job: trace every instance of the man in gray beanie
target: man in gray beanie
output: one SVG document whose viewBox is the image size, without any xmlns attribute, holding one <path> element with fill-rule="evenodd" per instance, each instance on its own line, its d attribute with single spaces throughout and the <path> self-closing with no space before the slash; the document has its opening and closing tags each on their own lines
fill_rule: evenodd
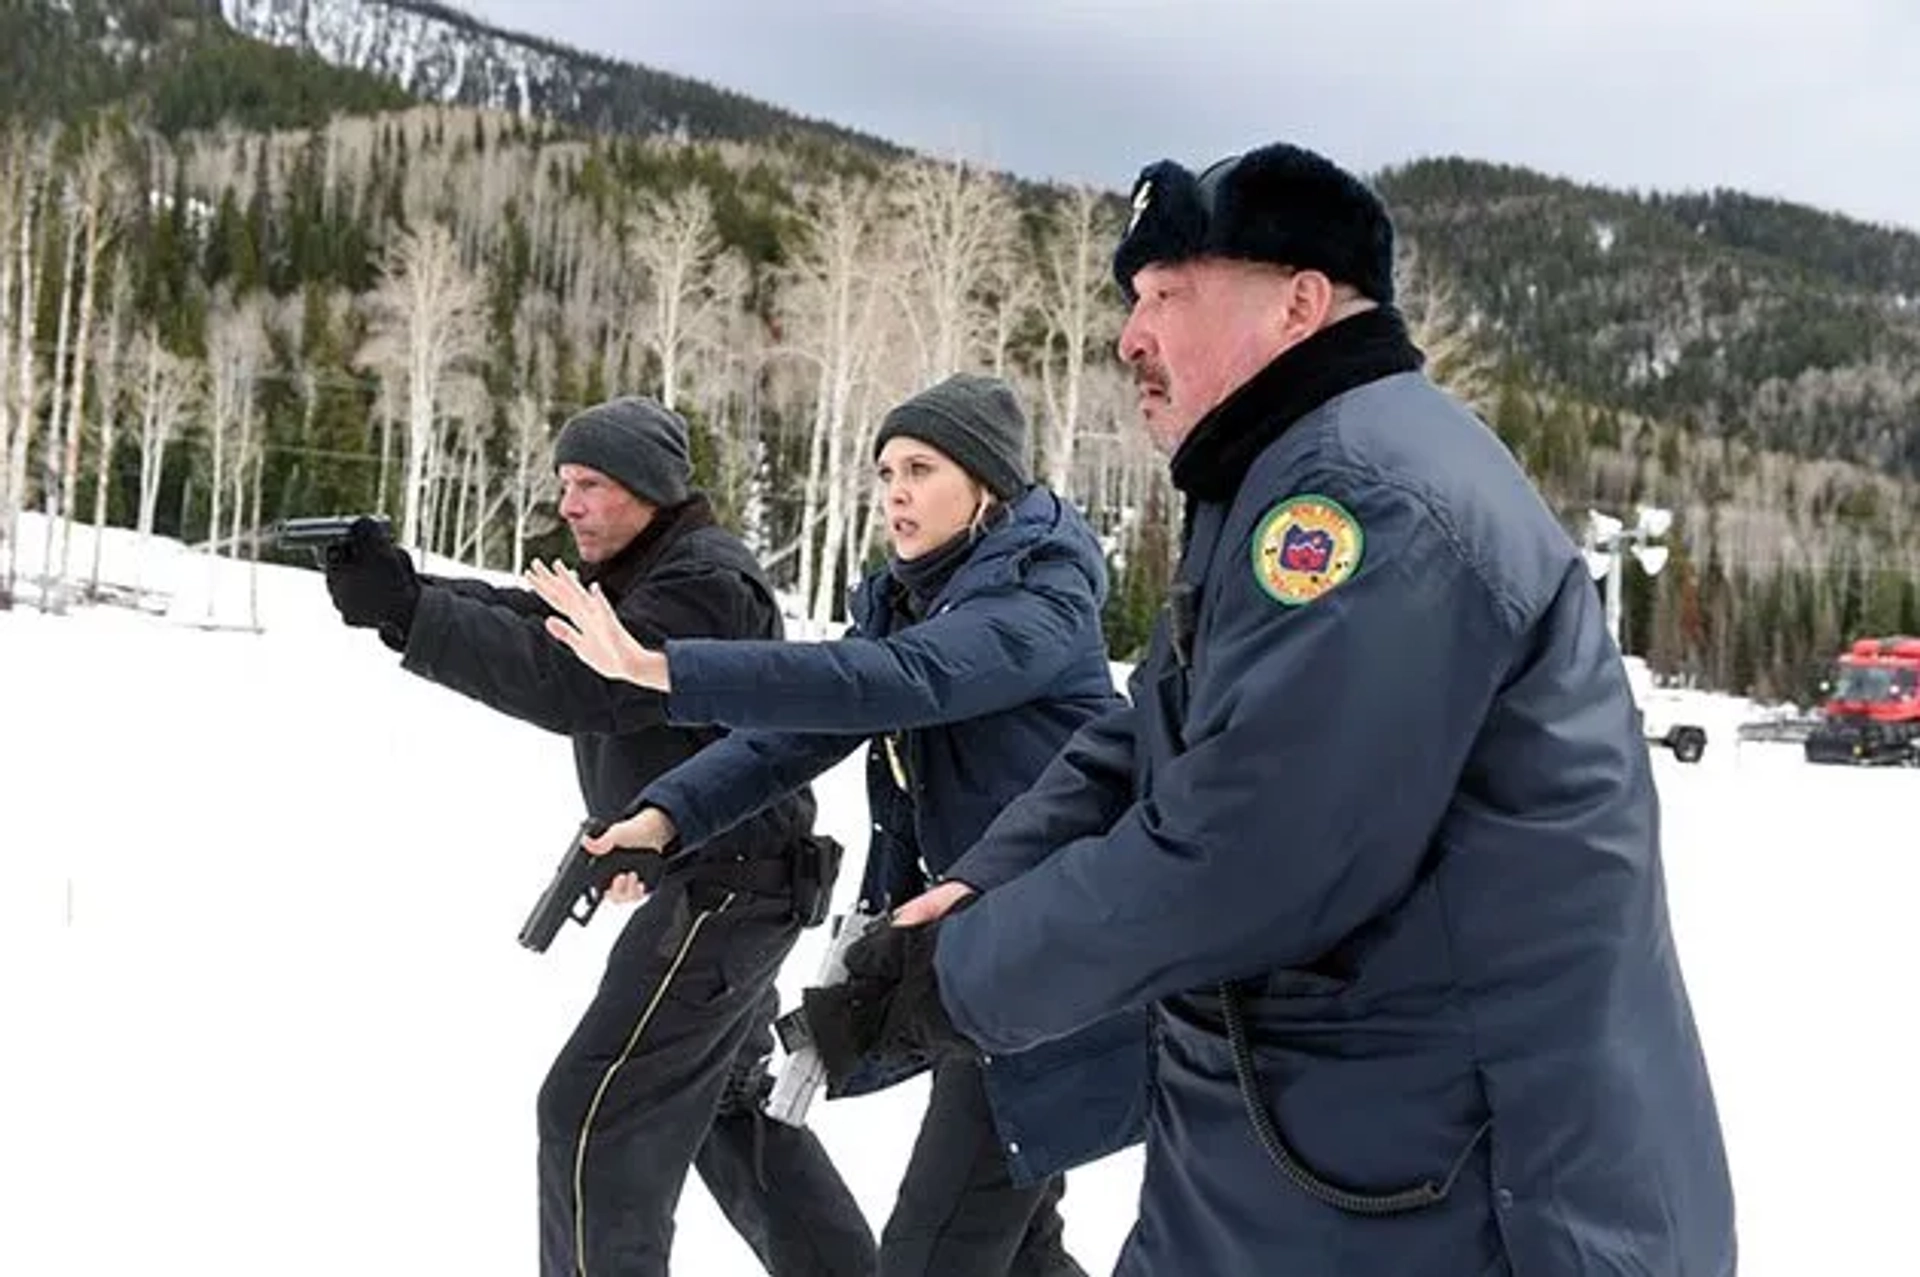
<svg viewBox="0 0 1920 1277">
<path fill-rule="evenodd" d="M 691 467 L 687 422 L 679 415 L 649 397 L 627 396 L 585 409 L 566 422 L 554 446 L 555 466 L 580 465 L 598 470 L 641 499 L 658 507 L 677 507 L 690 496 Z"/>
<path fill-rule="evenodd" d="M 810 832 L 816 803 L 804 787 L 719 836 L 720 853 L 668 871 L 611 947 L 604 978 L 544 1081 L 537 1106 L 539 1247 L 542 1277 L 571 1277 L 580 1272 L 666 1277 L 675 1205 L 691 1165 L 767 1270 L 778 1277 L 865 1277 L 877 1267 L 875 1240 L 857 1204 L 811 1131 L 768 1121 L 762 1111 L 781 963 L 831 892 L 840 849 Z M 662 696 L 594 675 L 545 632 L 548 608 L 530 591 L 415 574 L 408 557 L 369 519 L 353 528 L 346 556 L 328 569 L 328 586 L 347 624 L 377 629 L 410 671 L 540 727 L 570 735 L 587 815 L 602 822 L 616 819 L 647 784 L 725 733 L 714 728 L 669 725 Z M 565 423 L 555 444 L 560 513 L 572 534 L 585 577 L 599 586 L 631 633 L 650 644 L 673 638 L 771 639 L 783 636 L 780 612 L 762 569 L 739 539 L 716 524 L 708 498 L 692 489 L 687 422 L 652 398 L 624 397 L 587 408 Z"/>
</svg>

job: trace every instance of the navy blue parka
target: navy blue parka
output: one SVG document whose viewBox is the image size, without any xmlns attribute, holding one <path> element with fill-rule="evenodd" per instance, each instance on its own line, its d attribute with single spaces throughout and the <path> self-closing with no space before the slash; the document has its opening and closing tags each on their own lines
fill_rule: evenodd
<svg viewBox="0 0 1920 1277">
<path fill-rule="evenodd" d="M 1036 779 L 1075 730 L 1124 702 L 1115 690 L 1099 622 L 1108 579 L 1097 541 L 1079 511 L 1044 487 L 1033 487 L 988 527 L 932 600 L 923 620 L 906 624 L 888 600 L 895 583 L 886 569 L 867 577 L 852 596 L 852 626 L 843 639 L 818 643 L 671 640 L 665 648 L 673 680 L 666 711 L 673 722 L 722 724 L 735 730 L 645 789 L 633 806 L 656 806 L 673 818 L 683 847 L 693 850 L 867 744 L 872 837 L 861 889 L 862 905 L 873 912 L 897 906 L 943 876 L 995 817 Z M 996 1126 L 1016 1182 L 1032 1182 L 1136 1142 L 1143 1130 L 1148 1049 L 1144 1011 L 1121 1008 L 1061 1040 L 1030 1051 L 990 1053 L 984 1072 Z"/>
<path fill-rule="evenodd" d="M 1125 1008 L 1152 1002 L 1157 1052 L 1140 1215 L 1117 1271 L 1124 1275 L 1304 1273 L 1334 1277 L 1729 1277 L 1736 1263 L 1732 1194 L 1715 1104 L 1668 917 L 1652 767 L 1621 662 L 1579 552 L 1494 434 L 1424 377 L 1398 317 L 1384 309 L 1342 321 L 1282 355 L 1199 425 L 1174 459 L 1174 480 L 1191 502 L 1174 609 L 1135 678 L 1131 707 L 1090 725 L 953 870 L 983 894 L 941 925 L 935 971 L 952 1022 L 987 1051 L 1025 1050 Z M 1266 1144 L 1276 1140 L 1320 1186 L 1377 1200 L 1308 1192 Z M 1244 1056 L 1232 1048 L 1231 1007 L 1242 1012 Z M 1251 1118 L 1247 1092 L 1273 1125 L 1263 1133 Z M 1383 1211 L 1379 1197 L 1420 1188 Z"/>
</svg>

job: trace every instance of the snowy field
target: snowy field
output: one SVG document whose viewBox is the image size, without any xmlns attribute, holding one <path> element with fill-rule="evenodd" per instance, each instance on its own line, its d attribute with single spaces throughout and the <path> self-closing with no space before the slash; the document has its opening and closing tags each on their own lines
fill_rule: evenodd
<svg viewBox="0 0 1920 1277">
<path fill-rule="evenodd" d="M 579 816 L 567 744 L 407 675 L 371 634 L 340 627 L 315 573 L 263 567 L 258 580 L 262 632 L 200 628 L 248 619 L 247 571 L 154 543 L 145 580 L 172 592 L 166 616 L 102 607 L 59 617 L 0 612 L 0 1275 L 193 1274 L 197 1277 L 512 1276 L 533 1270 L 533 1101 L 544 1068 L 588 996 L 619 918 L 565 929 L 546 956 L 521 951 L 513 938 Z M 1740 1208 L 1744 1277 L 1917 1272 L 1903 1200 L 1920 1111 L 1905 1041 L 1920 934 L 1910 916 L 1920 872 L 1914 847 L 1920 773 L 1809 768 L 1793 746 L 1734 745 L 1733 726 L 1751 708 L 1723 698 L 1690 698 L 1712 741 L 1697 768 L 1658 755 L 1672 910 L 1723 1110 Z M 815 1125 L 878 1229 L 911 1143 L 924 1093 L 922 1082 L 880 1097 L 815 1106 Z M 1140 1166 L 1137 1149 L 1072 1175 L 1065 1205 L 1071 1248 L 1091 1273 L 1107 1272 L 1132 1219 Z M 758 1269 L 692 1176 L 682 1203 L 676 1274 L 751 1274 Z M 822 825 L 859 853 L 866 820 L 857 758 L 821 782 Z M 824 937 L 808 932 L 782 980 L 789 1001 L 811 974 Z M 133 579 L 128 540 L 110 538 L 107 578 Z"/>
</svg>

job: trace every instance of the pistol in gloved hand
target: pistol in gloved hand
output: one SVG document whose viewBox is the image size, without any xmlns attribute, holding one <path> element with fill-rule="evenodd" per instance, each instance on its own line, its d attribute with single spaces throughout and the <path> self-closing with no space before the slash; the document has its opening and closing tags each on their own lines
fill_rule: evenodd
<svg viewBox="0 0 1920 1277">
<path fill-rule="evenodd" d="M 921 925 L 876 927 L 845 953 L 847 980 L 829 987 L 804 989 L 802 997 L 807 1022 L 830 1080 L 838 1086 L 864 1064 L 978 1054 L 977 1047 L 951 1024 L 940 995 L 934 964 L 940 922 Z"/>
<path fill-rule="evenodd" d="M 421 590 L 411 559 L 392 539 L 385 526 L 369 517 L 353 522 L 343 543 L 328 555 L 326 570 L 327 591 L 348 626 L 376 629 L 384 642 L 395 650 L 404 652 Z"/>
</svg>

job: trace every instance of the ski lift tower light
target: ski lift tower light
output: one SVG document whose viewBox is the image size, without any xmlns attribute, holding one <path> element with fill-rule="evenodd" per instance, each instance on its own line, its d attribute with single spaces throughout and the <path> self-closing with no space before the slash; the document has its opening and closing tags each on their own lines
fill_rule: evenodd
<svg viewBox="0 0 1920 1277">
<path fill-rule="evenodd" d="M 1669 548 L 1664 542 L 1673 522 L 1672 510 L 1639 504 L 1632 525 L 1596 510 L 1589 510 L 1583 552 L 1592 579 L 1607 579 L 1606 612 L 1608 627 L 1618 648 L 1623 651 L 1623 558 L 1630 551 L 1648 576 L 1657 576 L 1669 558 Z"/>
</svg>

